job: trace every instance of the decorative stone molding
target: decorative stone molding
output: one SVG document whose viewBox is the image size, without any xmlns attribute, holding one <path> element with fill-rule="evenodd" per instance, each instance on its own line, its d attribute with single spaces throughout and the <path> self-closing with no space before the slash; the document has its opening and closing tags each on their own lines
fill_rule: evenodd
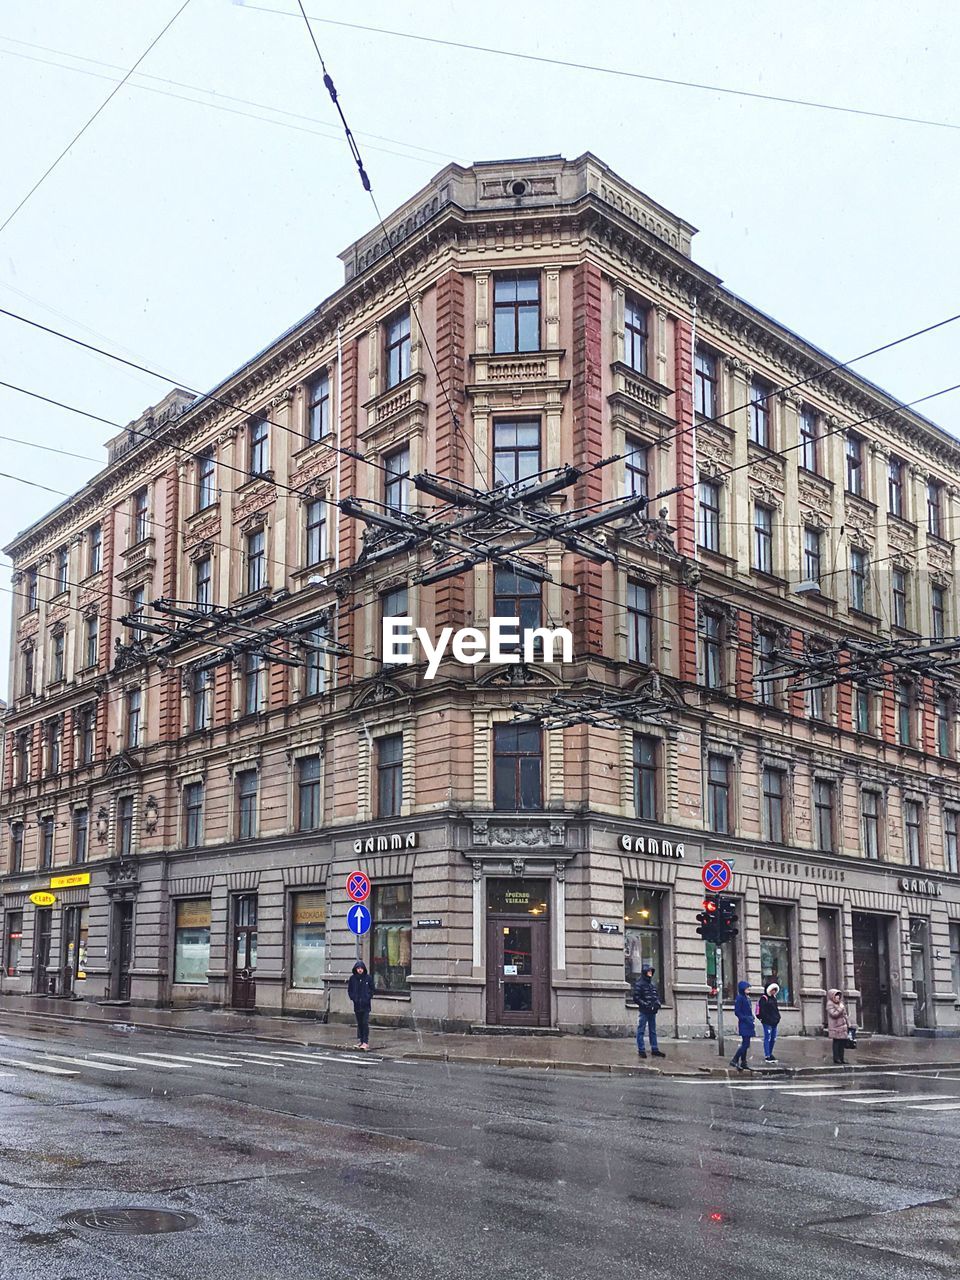
<svg viewBox="0 0 960 1280">
<path fill-rule="evenodd" d="M 472 823 L 472 841 L 475 846 L 505 848 L 550 848 L 565 847 L 566 825 L 560 821 L 533 824 L 521 823 L 512 824 L 508 822 L 479 819 Z"/>
</svg>

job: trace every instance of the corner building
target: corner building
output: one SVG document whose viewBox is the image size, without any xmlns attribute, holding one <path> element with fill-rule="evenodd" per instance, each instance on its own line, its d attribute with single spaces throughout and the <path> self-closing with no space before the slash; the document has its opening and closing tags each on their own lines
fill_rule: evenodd
<svg viewBox="0 0 960 1280">
<path fill-rule="evenodd" d="M 377 1017 L 432 1027 L 534 1026 L 619 1035 L 634 1024 L 627 983 L 651 959 L 664 986 L 663 1030 L 703 1035 L 709 975 L 695 923 L 705 859 L 731 857 L 742 932 L 725 954 L 726 998 L 742 975 L 781 983 L 785 1032 L 818 1032 L 826 987 L 845 988 L 865 1029 L 901 1034 L 960 1031 L 960 779 L 954 690 L 925 681 L 799 693 L 759 679 L 777 650 L 853 638 L 956 636 L 960 447 L 953 438 L 731 293 L 691 258 L 692 228 L 589 155 L 448 166 L 385 223 L 345 250 L 343 287 L 200 401 L 175 389 L 108 445 L 108 463 L 83 489 L 10 543 L 16 587 L 3 783 L 3 990 L 90 999 L 348 1014 L 344 982 L 355 952 L 344 882 L 354 868 L 370 875 L 372 927 L 360 944 L 380 990 Z M 485 489 L 573 463 L 581 480 L 543 500 L 556 514 L 649 493 L 655 525 L 631 518 L 601 531 L 617 563 L 598 564 L 549 539 L 524 552 L 550 575 L 543 585 L 489 563 L 430 585 L 416 585 L 430 549 L 385 554 L 385 536 L 329 504 L 351 495 L 372 511 L 436 511 L 410 478 L 423 471 Z M 448 660 L 430 682 L 422 666 L 384 667 L 379 652 L 382 617 L 405 615 L 434 634 L 503 615 L 573 630 L 573 664 L 467 667 Z M 667 709 L 655 722 L 553 730 L 516 726 L 512 706 L 557 691 L 659 690 Z M 189 631 L 206 608 L 233 610 L 214 642 Z M 177 651 L 162 659 L 163 627 L 179 631 Z M 267 657 L 242 642 L 272 628 Z M 190 614 L 156 610 L 160 597 Z M 504 546 L 523 540 L 504 524 Z"/>
</svg>

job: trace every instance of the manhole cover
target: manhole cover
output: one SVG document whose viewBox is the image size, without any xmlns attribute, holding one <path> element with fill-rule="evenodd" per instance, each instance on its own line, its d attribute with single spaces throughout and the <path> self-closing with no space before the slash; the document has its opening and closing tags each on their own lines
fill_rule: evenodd
<svg viewBox="0 0 960 1280">
<path fill-rule="evenodd" d="M 197 1225 L 198 1219 L 195 1215 L 185 1212 L 133 1207 L 107 1207 L 75 1210 L 63 1216 L 61 1221 L 110 1234 L 157 1234 L 177 1232 L 187 1230 Z"/>
</svg>

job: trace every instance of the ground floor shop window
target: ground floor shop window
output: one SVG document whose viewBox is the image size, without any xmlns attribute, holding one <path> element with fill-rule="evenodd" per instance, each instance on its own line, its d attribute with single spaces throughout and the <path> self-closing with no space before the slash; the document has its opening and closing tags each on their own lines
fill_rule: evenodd
<svg viewBox="0 0 960 1280">
<path fill-rule="evenodd" d="M 174 970 L 173 982 L 194 985 L 207 985 L 210 957 L 211 899 L 206 899 L 181 900 L 176 903 Z"/>
<path fill-rule="evenodd" d="M 649 964 L 654 967 L 659 982 L 663 981 L 662 946 L 662 929 L 666 905 L 664 891 L 626 885 L 624 895 L 624 922 L 625 980 L 631 987 L 640 976 L 643 965 Z"/>
<path fill-rule="evenodd" d="M 953 993 L 956 1000 L 960 1001 L 960 923 L 951 923 L 950 928 L 950 945 Z"/>
<path fill-rule="evenodd" d="M 792 985 L 790 924 L 792 908 L 788 905 L 760 902 L 760 939 L 761 977 L 764 984 L 777 983 L 780 988 L 778 999 L 780 1004 L 789 1005 L 794 1003 Z"/>
<path fill-rule="evenodd" d="M 23 927 L 23 911 L 8 912 L 6 919 L 6 934 L 4 952 L 5 974 L 9 977 L 18 977 L 20 968 L 20 961 Z"/>
<path fill-rule="evenodd" d="M 323 986 L 326 966 L 325 936 L 326 922 L 326 907 L 325 892 L 321 891 L 295 893 L 292 898 L 291 983 L 294 988 L 316 989 Z"/>
<path fill-rule="evenodd" d="M 408 882 L 374 886 L 372 896 L 372 930 L 371 971 L 376 989 L 380 991 L 404 994 L 409 993 L 412 929 L 412 885 Z"/>
<path fill-rule="evenodd" d="M 738 960 L 736 946 L 736 938 L 722 945 L 723 987 L 723 999 L 725 1003 L 732 1003 L 737 993 L 738 973 Z M 708 987 L 713 990 L 717 985 L 716 945 L 708 942 L 705 947 L 706 955 L 706 975 Z"/>
</svg>

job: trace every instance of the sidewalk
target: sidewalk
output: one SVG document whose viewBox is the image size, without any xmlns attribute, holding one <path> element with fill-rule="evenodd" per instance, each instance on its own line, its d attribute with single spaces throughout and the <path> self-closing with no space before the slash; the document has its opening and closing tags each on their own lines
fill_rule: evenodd
<svg viewBox="0 0 960 1280">
<path fill-rule="evenodd" d="M 619 1039 L 599 1039 L 577 1036 L 469 1035 L 377 1027 L 375 1021 L 371 1028 L 372 1052 L 387 1058 L 526 1068 L 582 1071 L 624 1075 L 649 1074 L 723 1076 L 731 1073 L 726 1065 L 738 1042 L 738 1037 L 728 1038 L 726 1056 L 720 1058 L 716 1041 L 660 1039 L 666 1058 L 639 1060 L 632 1035 Z M 26 1021 L 120 1024 L 156 1031 L 309 1047 L 354 1048 L 353 1027 L 345 1023 L 322 1024 L 308 1018 L 241 1014 L 222 1010 L 179 1010 L 102 1006 L 82 1001 L 0 995 L 0 1028 L 15 1033 Z M 846 1059 L 856 1069 L 960 1069 L 960 1038 L 874 1037 L 864 1040 Z M 759 1042 L 751 1054 L 752 1065 L 766 1074 L 805 1075 L 833 1072 L 830 1042 L 824 1037 L 782 1037 L 777 1044 L 779 1063 L 775 1068 L 764 1065 Z"/>
</svg>

